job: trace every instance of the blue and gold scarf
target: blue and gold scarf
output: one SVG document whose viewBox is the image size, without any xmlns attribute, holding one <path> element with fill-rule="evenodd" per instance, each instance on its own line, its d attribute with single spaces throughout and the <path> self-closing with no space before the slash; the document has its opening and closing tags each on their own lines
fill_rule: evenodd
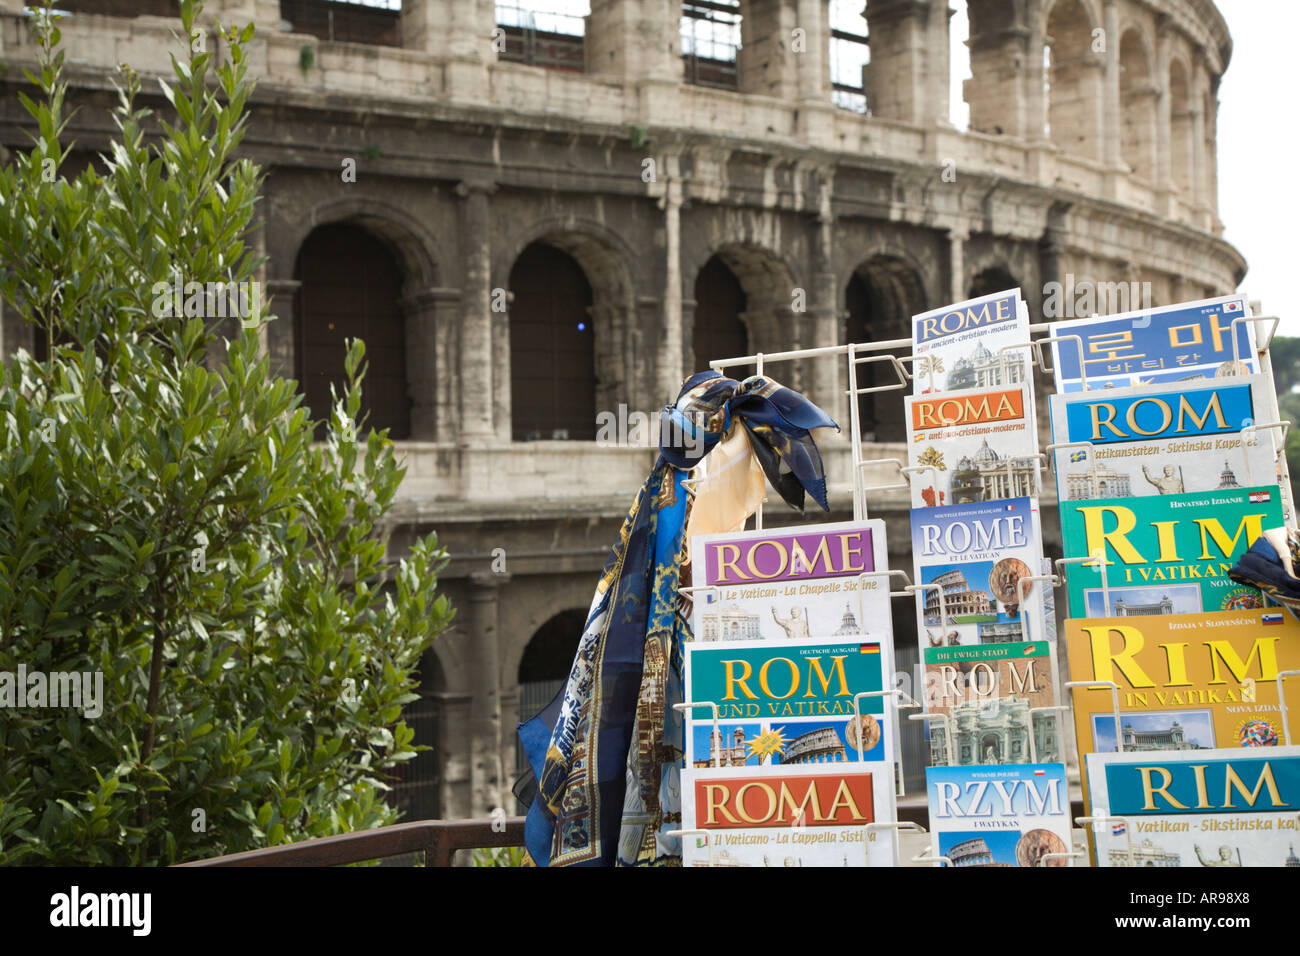
<svg viewBox="0 0 1300 956">
<path fill-rule="evenodd" d="M 683 718 L 671 705 L 682 700 L 683 641 L 690 639 L 689 625 L 679 608 L 678 592 L 688 506 L 684 483 L 693 467 L 738 423 L 744 429 L 768 480 L 788 504 L 802 512 L 806 493 L 828 511 L 823 463 L 809 429 L 838 426 L 816 404 L 762 375 L 739 382 L 708 370 L 688 378 L 675 404 L 662 409 L 659 458 L 637 495 L 602 571 L 567 684 L 549 707 L 519 726 L 519 736 L 537 779 L 537 794 L 526 821 L 526 847 L 536 865 L 671 865 L 680 863 L 680 841 L 664 834 L 680 827 L 679 769 L 683 751 Z"/>
</svg>

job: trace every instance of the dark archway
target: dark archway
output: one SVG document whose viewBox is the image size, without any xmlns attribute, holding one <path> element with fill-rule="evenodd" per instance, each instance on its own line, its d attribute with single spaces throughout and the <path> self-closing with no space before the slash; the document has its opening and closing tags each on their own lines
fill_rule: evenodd
<svg viewBox="0 0 1300 956">
<path fill-rule="evenodd" d="M 414 734 L 413 744 L 432 748 L 420 751 L 410 761 L 398 765 L 390 775 L 391 790 L 386 794 L 389 804 L 401 810 L 405 820 L 436 819 L 442 816 L 440 786 L 442 764 L 444 760 L 442 734 L 442 695 L 446 689 L 445 673 L 434 651 L 430 650 L 421 657 L 419 699 L 408 704 L 403 711 L 403 719 Z"/>
<path fill-rule="evenodd" d="M 1000 266 L 992 266 L 979 271 L 972 279 L 967 298 L 976 298 L 1021 287 L 1020 284 L 1008 270 Z"/>
<path fill-rule="evenodd" d="M 909 264 L 895 257 L 880 255 L 868 260 L 854 270 L 845 292 L 845 303 L 848 314 L 846 333 L 848 342 L 863 343 L 910 338 L 911 316 L 926 309 L 922 279 Z M 858 397 L 861 435 L 864 441 L 887 442 L 903 442 L 907 439 L 904 405 L 905 388 L 862 395 Z M 880 386 L 897 382 L 898 376 L 886 362 L 871 362 L 857 365 L 857 379 L 859 388 Z"/>
<path fill-rule="evenodd" d="M 713 255 L 698 274 L 695 282 L 694 341 L 694 371 L 705 370 L 711 360 L 750 354 L 749 335 L 741 316 L 747 309 L 747 297 L 737 276 L 718 255 Z"/>
<path fill-rule="evenodd" d="M 1121 156 L 1136 177 L 1148 182 L 1154 182 L 1158 90 L 1154 84 L 1148 55 L 1140 33 L 1135 29 L 1131 29 L 1122 37 L 1120 49 Z"/>
<path fill-rule="evenodd" d="M 548 704 L 563 687 L 570 673 L 586 620 L 588 611 L 581 608 L 571 608 L 555 614 L 533 633 L 521 658 L 517 675 L 519 686 L 518 714 L 521 722 L 527 721 Z M 527 761 L 516 736 L 516 775 L 527 771 Z"/>
<path fill-rule="evenodd" d="M 509 286 L 514 298 L 510 306 L 510 339 L 512 430 L 514 440 L 565 439 L 594 441 L 596 426 L 595 337 L 591 312 L 593 290 L 584 271 L 573 257 L 550 243 L 536 241 L 525 247 L 510 271 Z"/>
<path fill-rule="evenodd" d="M 338 222 L 316 227 L 303 242 L 296 260 L 294 278 L 301 283 L 294 298 L 295 371 L 308 408 L 315 419 L 328 420 L 331 408 L 330 387 L 340 394 L 346 384 L 345 363 L 347 339 L 359 338 L 365 341 L 367 372 L 363 385 L 361 415 L 366 416 L 365 427 L 376 430 L 389 429 L 389 437 L 397 441 L 410 436 L 410 399 L 407 386 L 405 321 L 400 301 L 404 276 L 397 259 L 382 241 L 365 229 L 350 223 Z M 325 434 L 323 424 L 317 428 L 317 439 Z"/>
</svg>

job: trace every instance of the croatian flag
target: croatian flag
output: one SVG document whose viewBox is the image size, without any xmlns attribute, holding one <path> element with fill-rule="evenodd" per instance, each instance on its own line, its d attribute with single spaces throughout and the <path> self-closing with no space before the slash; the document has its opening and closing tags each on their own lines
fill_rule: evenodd
<svg viewBox="0 0 1300 956">
<path fill-rule="evenodd" d="M 1268 502 L 1270 499 L 1270 492 L 1254 492 L 1249 494 L 1249 499 L 1250 503 L 1257 503 Z"/>
</svg>

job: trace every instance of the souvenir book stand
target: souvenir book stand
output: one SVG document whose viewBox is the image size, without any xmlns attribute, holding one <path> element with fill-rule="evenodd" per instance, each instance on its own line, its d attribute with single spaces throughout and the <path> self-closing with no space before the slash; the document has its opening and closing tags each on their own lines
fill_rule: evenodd
<svg viewBox="0 0 1300 956">
<path fill-rule="evenodd" d="M 822 357 L 845 356 L 848 388 L 841 396 L 847 400 L 850 433 L 853 521 L 868 519 L 868 493 L 911 489 L 912 476 L 933 470 L 933 466 L 910 467 L 901 458 L 867 459 L 862 441 L 858 397 L 872 393 L 910 389 L 922 364 L 921 375 L 928 375 L 933 389 L 934 366 L 914 356 L 913 337 L 727 358 L 711 361 L 710 367 L 718 371 L 751 365 L 761 376 L 769 363 L 784 363 Z M 1242 434 L 1271 430 L 1278 432 L 1277 470 L 1285 524 L 1292 529 L 1298 528 L 1284 446 L 1291 422 L 1281 420 L 1269 348 L 1281 320 L 1276 316 L 1243 316 L 1233 319 L 1229 332 L 1237 365 L 1241 360 L 1237 325 L 1252 322 L 1255 337 L 1256 357 L 1264 384 L 1265 420 L 1244 426 Z M 1072 333 L 1051 338 L 1052 322 L 1029 323 L 1030 340 L 1001 347 L 999 355 L 1027 349 L 1029 356 L 1027 380 L 1034 400 L 1036 426 L 1038 413 L 1034 369 L 1054 382 L 1049 357 L 1072 343 L 1078 350 L 1081 385 L 1087 389 L 1083 338 Z M 1019 581 L 1021 632 L 1027 639 L 1044 640 L 1042 615 L 1027 615 L 1025 605 L 1035 584 L 1058 588 L 1065 582 L 1066 564 L 1100 565 L 1103 555 L 1095 554 L 1088 557 L 1056 558 L 1056 573 L 1027 576 Z M 914 584 L 906 572 L 896 568 L 863 573 L 859 578 L 886 577 L 891 581 L 902 580 L 901 588 L 889 590 L 891 598 L 913 598 L 931 587 L 938 591 L 941 621 L 948 617 L 943 591 L 934 585 Z M 873 363 L 886 363 L 898 381 L 866 387 L 859 385 L 858 368 Z M 1038 456 L 1035 497 L 1041 498 L 1045 476 L 1054 473 L 1054 451 L 1081 443 L 1050 444 Z M 875 693 L 889 698 L 897 719 L 899 710 L 921 707 L 909 695 L 899 690 Z M 886 465 L 897 470 L 898 480 L 882 484 L 866 484 L 865 472 Z M 1282 688 L 1283 677 L 1300 676 L 1300 672 L 1288 671 L 1278 676 L 1279 698 L 1288 744 L 1290 737 Z M 927 721 L 942 717 L 942 727 L 951 749 L 951 723 L 946 715 L 914 714 L 909 719 Z M 1073 697 L 1071 703 L 1031 710 L 1053 713 L 1060 741 L 1060 716 L 1072 709 Z M 868 825 L 868 829 L 925 830 L 914 824 L 894 822 Z M 912 862 L 952 865 L 946 858 L 928 856 L 928 850 Z M 1122 748 L 1119 730 L 1118 690 L 1112 683 L 1118 747 Z M 714 587 L 687 587 L 679 592 L 690 600 L 695 592 L 714 591 Z M 764 528 L 764 508 L 761 502 L 755 513 L 755 531 Z M 1100 686 L 1095 682 L 1066 682 L 1062 689 Z M 702 463 L 699 476 L 684 483 L 690 495 L 705 471 Z M 1107 576 L 1101 573 L 1104 606 L 1109 607 Z M 1060 856 L 1072 862 L 1083 853 L 1049 854 L 1044 859 Z M 863 588 L 858 587 L 860 620 L 864 619 Z M 1079 817 L 1075 822 L 1081 826 L 1093 824 L 1090 817 Z M 703 831 L 672 831 L 683 838 Z M 905 795 L 900 772 L 896 794 Z M 1030 734 L 1031 758 L 1036 761 L 1034 739 Z M 1053 640 L 1051 651 L 1056 672 L 1056 648 Z M 1027 304 L 1020 302 L 1021 315 L 1027 315 Z M 684 712 L 696 705 L 675 705 Z M 895 755 L 901 770 L 901 750 Z"/>
</svg>

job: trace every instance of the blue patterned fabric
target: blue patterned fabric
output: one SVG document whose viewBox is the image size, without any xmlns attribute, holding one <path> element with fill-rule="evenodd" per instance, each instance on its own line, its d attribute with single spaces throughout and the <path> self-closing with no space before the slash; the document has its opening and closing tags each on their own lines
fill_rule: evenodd
<svg viewBox="0 0 1300 956">
<path fill-rule="evenodd" d="M 1229 577 L 1233 580 L 1259 589 L 1276 602 L 1294 611 L 1300 610 L 1300 580 L 1290 575 L 1273 545 L 1264 537 L 1259 537 L 1229 572 Z M 1288 549 L 1293 568 L 1300 568 L 1300 532 L 1288 528 L 1286 533 Z"/>
<path fill-rule="evenodd" d="M 683 751 L 683 722 L 672 704 L 682 700 L 682 643 L 690 638 L 689 625 L 679 610 L 678 591 L 688 499 L 681 482 L 736 421 L 745 426 L 763 470 L 786 502 L 803 511 L 805 491 L 828 511 L 823 464 L 808 429 L 838 426 L 808 399 L 761 375 L 738 382 L 710 370 L 688 378 L 676 403 L 661 413 L 660 456 L 629 511 L 600 577 L 567 684 L 548 708 L 519 726 L 519 738 L 537 778 L 538 792 L 526 822 L 526 848 L 537 865 L 670 865 L 680 863 L 680 842 L 664 833 L 680 827 L 679 769 Z"/>
</svg>

